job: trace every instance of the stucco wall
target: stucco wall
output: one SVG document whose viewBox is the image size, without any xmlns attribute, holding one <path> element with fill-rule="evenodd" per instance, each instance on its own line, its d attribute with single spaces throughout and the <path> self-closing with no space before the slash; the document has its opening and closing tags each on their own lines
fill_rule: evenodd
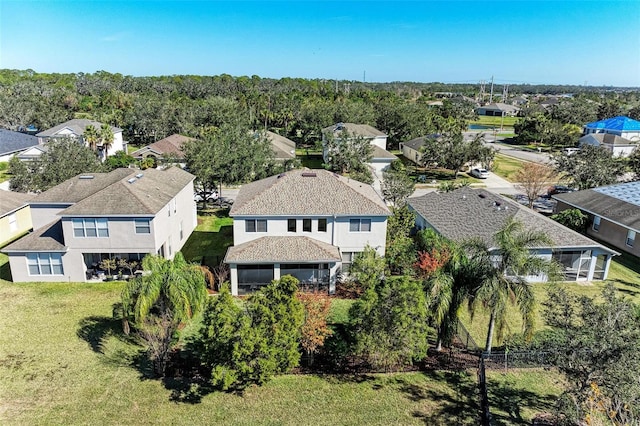
<svg viewBox="0 0 640 426">
<path fill-rule="evenodd" d="M 12 240 L 18 236 L 24 234 L 32 228 L 32 224 L 31 211 L 28 205 L 10 214 L 8 214 L 0 218 L 0 247 Z M 11 215 L 15 215 L 16 222 L 13 229 L 11 229 L 10 222 Z"/>
</svg>

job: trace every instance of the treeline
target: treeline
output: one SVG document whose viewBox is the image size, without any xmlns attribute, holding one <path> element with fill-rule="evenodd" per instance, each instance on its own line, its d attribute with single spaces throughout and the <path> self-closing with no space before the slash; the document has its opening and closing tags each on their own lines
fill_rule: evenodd
<svg viewBox="0 0 640 426">
<path fill-rule="evenodd" d="M 314 144 L 320 137 L 320 129 L 338 122 L 352 122 L 368 124 L 387 132 L 392 147 L 403 141 L 441 130 L 448 118 L 468 119 L 473 116 L 472 105 L 458 104 L 445 100 L 443 106 L 431 106 L 427 103 L 443 92 L 475 97 L 479 86 L 471 84 L 416 83 L 404 82 L 382 83 L 292 78 L 272 79 L 255 76 L 233 77 L 229 75 L 207 76 L 183 75 L 179 76 L 135 77 L 101 71 L 91 74 L 58 74 L 40 73 L 30 70 L 5 70 L 0 70 L 0 127 L 15 130 L 32 125 L 42 130 L 73 118 L 89 118 L 122 128 L 126 139 L 135 144 L 150 143 L 174 133 L 179 133 L 196 137 L 225 123 L 238 122 L 248 127 L 272 130 L 299 143 Z M 583 93 L 585 97 L 599 99 L 603 96 L 614 98 L 624 97 L 626 105 L 637 102 L 637 92 L 606 92 L 602 89 L 577 86 L 550 86 L 510 85 L 510 93 Z"/>
</svg>

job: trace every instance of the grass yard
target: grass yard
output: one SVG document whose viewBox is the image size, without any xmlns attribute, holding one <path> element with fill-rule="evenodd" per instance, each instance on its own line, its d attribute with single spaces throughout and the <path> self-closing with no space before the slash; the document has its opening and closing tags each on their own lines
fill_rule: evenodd
<svg viewBox="0 0 640 426">
<path fill-rule="evenodd" d="M 7 162 L 0 162 L 0 182 L 3 182 L 8 180 L 10 176 L 9 177 L 8 171 L 9 163 Z"/>
<path fill-rule="evenodd" d="M 15 284 L 0 280 L 0 303 L 3 314 L 0 318 L 0 425 L 93 424 L 150 424 L 319 425 L 354 424 L 386 425 L 390 424 L 475 425 L 478 406 L 475 372 L 422 372 L 349 376 L 315 376 L 287 375 L 278 377 L 262 387 L 250 387 L 243 395 L 216 392 L 188 399 L 188 385 L 174 378 L 163 381 L 149 378 L 149 368 L 138 345 L 121 334 L 120 323 L 112 319 L 112 305 L 118 301 L 123 282 L 90 283 L 37 283 Z M 533 413 L 545 408 L 550 389 L 543 384 L 553 380 L 554 374 L 523 371 L 512 376 L 490 375 L 491 403 L 503 424 L 525 424 Z"/>
<path fill-rule="evenodd" d="M 632 256 L 625 254 L 613 258 L 608 277 L 608 281 L 613 283 L 618 290 L 636 303 L 640 303 L 640 261 Z M 478 345 L 484 349 L 489 321 L 489 313 L 483 310 L 477 311 L 472 321 L 469 310 L 465 308 L 461 310 L 460 319 Z M 598 298 L 606 284 L 602 282 L 584 283 L 571 282 L 558 284 L 577 294 L 594 298 Z M 545 327 L 542 315 L 542 303 L 546 298 L 550 284 L 541 283 L 533 285 L 538 307 L 535 317 L 535 329 L 539 330 Z M 522 320 L 517 308 L 510 306 L 507 311 L 510 328 L 506 334 L 517 334 L 522 332 Z M 494 345 L 501 344 L 494 335 Z"/>
<path fill-rule="evenodd" d="M 187 261 L 200 263 L 202 262 L 211 267 L 217 266 L 225 255 L 227 248 L 233 245 L 233 219 L 228 216 L 228 210 L 222 209 L 214 210 L 202 210 L 198 212 L 198 225 L 185 244 L 182 249 L 182 253 Z"/>
<path fill-rule="evenodd" d="M 500 127 L 502 123 L 503 127 L 512 127 L 516 123 L 518 119 L 517 117 L 505 116 L 504 118 L 499 116 L 496 117 L 492 116 L 478 116 L 478 119 L 470 122 L 470 124 L 486 125 Z"/>
<path fill-rule="evenodd" d="M 513 183 L 515 180 L 514 176 L 523 166 L 524 162 L 515 158 L 503 155 L 498 153 L 495 157 L 491 171 L 497 175 Z"/>
</svg>

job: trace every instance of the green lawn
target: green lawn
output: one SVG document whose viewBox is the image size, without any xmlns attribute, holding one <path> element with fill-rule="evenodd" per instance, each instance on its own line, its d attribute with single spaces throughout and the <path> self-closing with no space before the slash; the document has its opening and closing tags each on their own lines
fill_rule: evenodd
<svg viewBox="0 0 640 426">
<path fill-rule="evenodd" d="M 9 165 L 9 163 L 7 162 L 0 162 L 0 182 L 3 182 L 9 179 L 10 176 L 9 175 L 7 172 Z"/>
<path fill-rule="evenodd" d="M 187 261 L 201 263 L 204 256 L 204 264 L 213 267 L 217 266 L 225 255 L 227 248 L 233 245 L 233 219 L 228 216 L 228 210 L 220 209 L 216 210 L 200 210 L 198 217 L 198 225 L 181 250 Z"/>
<path fill-rule="evenodd" d="M 92 424 L 109 425 L 194 424 L 283 425 L 388 424 L 475 425 L 478 406 L 475 372 L 423 372 L 345 376 L 283 375 L 263 386 L 249 388 L 244 395 L 215 392 L 199 396 L 188 393 L 189 385 L 178 379 L 162 381 L 150 378 L 148 366 L 138 345 L 121 334 L 119 322 L 112 319 L 112 305 L 118 301 L 123 282 L 83 283 L 37 283 L 15 284 L 0 280 L 0 398 L 0 425 Z M 504 414 L 507 424 L 525 424 L 533 413 L 546 407 L 548 393 L 555 389 L 543 385 L 554 381 L 554 374 L 521 370 L 512 376 L 489 375 L 490 389 L 497 389 L 490 397 L 496 413 L 513 413 L 516 400 L 523 420 Z M 538 385 L 530 389 L 528 384 Z"/>
<path fill-rule="evenodd" d="M 497 175 L 511 182 L 514 182 L 514 177 L 517 172 L 521 169 L 524 163 L 522 160 L 515 159 L 515 158 L 503 155 L 498 153 L 495 157 L 491 171 Z"/>
<path fill-rule="evenodd" d="M 608 277 L 608 282 L 613 282 L 616 288 L 636 303 L 640 303 L 640 261 L 632 256 L 626 255 L 613 257 Z M 476 312 L 473 321 L 468 310 L 465 308 L 460 311 L 460 318 L 463 324 L 480 347 L 484 347 L 486 339 L 489 319 L 489 312 L 482 310 Z M 577 294 L 595 298 L 599 298 L 604 287 L 605 282 L 581 283 L 571 282 L 558 284 Z M 542 302 L 547 299 L 547 294 L 550 284 L 540 283 L 533 286 L 538 308 L 535 317 L 535 329 L 539 330 L 545 327 L 542 315 Z M 522 320 L 517 308 L 509 306 L 508 311 L 508 323 L 510 328 L 508 333 L 517 334 L 522 332 Z M 501 344 L 494 336 L 494 344 Z"/>
<path fill-rule="evenodd" d="M 500 127 L 501 123 L 504 127 L 512 127 L 516 123 L 518 119 L 517 117 L 505 116 L 504 118 L 500 117 L 486 116 L 478 116 L 478 119 L 471 122 L 470 124 L 487 125 Z"/>
</svg>

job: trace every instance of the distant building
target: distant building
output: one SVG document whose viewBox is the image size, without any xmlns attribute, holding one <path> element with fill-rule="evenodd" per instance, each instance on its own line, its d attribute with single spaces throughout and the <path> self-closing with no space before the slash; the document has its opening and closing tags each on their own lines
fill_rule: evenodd
<svg viewBox="0 0 640 426">
<path fill-rule="evenodd" d="M 413 162 L 417 164 L 421 164 L 422 154 L 421 149 L 425 144 L 426 139 L 438 139 L 442 136 L 438 134 L 434 134 L 416 138 L 406 142 L 400 143 L 400 148 L 404 157 Z"/>
<path fill-rule="evenodd" d="M 283 161 L 292 160 L 296 158 L 296 151 L 295 153 L 296 146 L 295 142 L 289 139 L 274 132 L 266 131 L 265 133 L 267 138 L 271 143 L 272 148 L 274 155 L 275 160 L 285 162 Z"/>
<path fill-rule="evenodd" d="M 39 142 L 37 137 L 24 133 L 11 131 L 4 129 L 0 129 L 0 162 L 7 162 L 15 155 L 19 154 L 32 147 L 38 146 Z"/>
<path fill-rule="evenodd" d="M 87 126 L 92 126 L 99 132 L 103 123 L 86 119 L 73 119 L 36 134 L 39 139 L 40 144 L 46 144 L 50 139 L 63 138 L 73 138 L 83 143 L 88 146 L 88 143 L 84 139 L 84 133 Z M 113 134 L 113 140 L 105 154 L 104 147 L 100 142 L 97 146 L 97 149 L 103 159 L 107 156 L 111 156 L 117 152 L 125 150 L 126 143 L 123 140 L 122 129 L 112 126 L 110 127 Z"/>
<path fill-rule="evenodd" d="M 590 133 L 579 138 L 579 144 L 581 147 L 586 145 L 601 146 L 607 149 L 615 156 L 626 157 L 630 155 L 637 146 L 638 142 L 629 140 L 620 136 L 608 133 Z"/>
<path fill-rule="evenodd" d="M 618 116 L 611 118 L 589 123 L 584 126 L 584 135 L 595 134 L 602 134 L 600 133 L 615 135 L 619 136 L 628 140 L 636 142 L 640 141 L 640 121 L 635 120 L 625 116 Z"/>
<path fill-rule="evenodd" d="M 4 245 L 32 229 L 32 223 L 31 214 L 28 201 L 35 197 L 34 195 L 8 191 L 0 190 L 0 248 Z"/>
<path fill-rule="evenodd" d="M 476 108 L 476 112 L 478 115 L 491 116 L 516 116 L 521 109 L 515 106 L 503 103 L 493 103 Z"/>
<path fill-rule="evenodd" d="M 137 150 L 131 153 L 131 156 L 139 160 L 151 157 L 157 160 L 160 160 L 166 157 L 171 157 L 181 161 L 185 158 L 182 149 L 183 144 L 194 139 L 189 137 L 177 134 L 172 135 L 167 137 Z"/>
</svg>

